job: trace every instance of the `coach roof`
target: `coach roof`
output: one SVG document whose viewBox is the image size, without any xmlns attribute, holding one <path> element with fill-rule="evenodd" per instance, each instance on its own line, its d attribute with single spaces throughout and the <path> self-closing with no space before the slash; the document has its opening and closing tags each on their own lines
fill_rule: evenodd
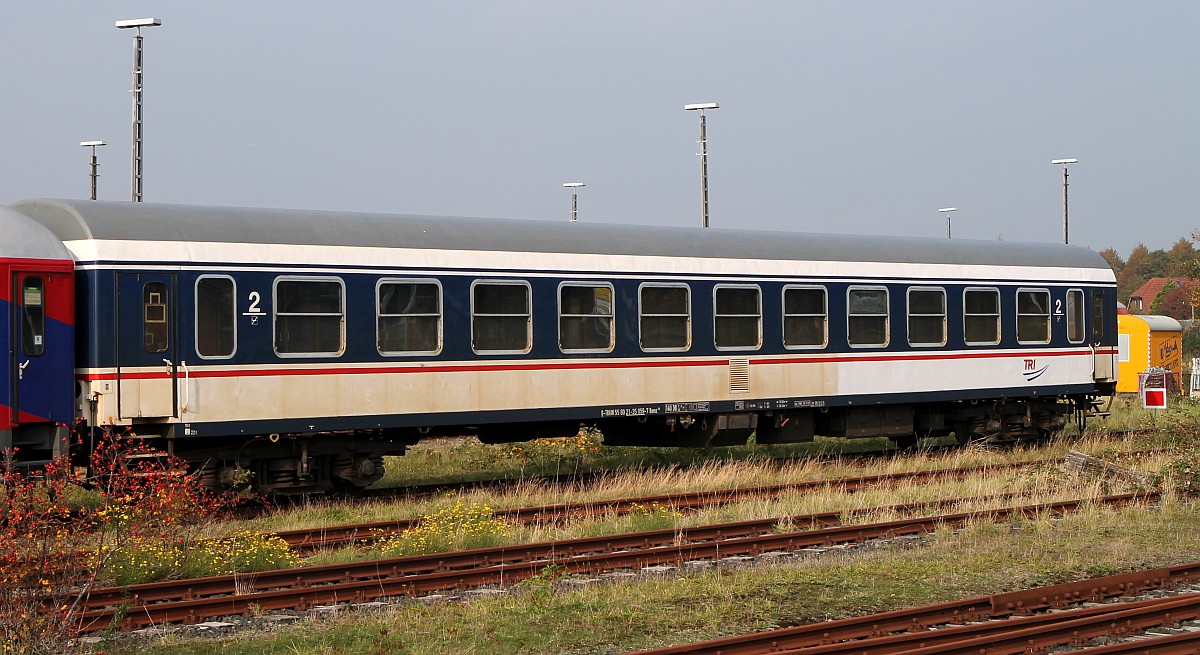
<svg viewBox="0 0 1200 655">
<path fill-rule="evenodd" d="M 109 240 L 203 242 L 531 252 L 576 253 L 780 260 L 841 261 L 1067 267 L 1105 269 L 1109 266 L 1101 256 L 1085 248 L 1055 244 L 881 236 L 863 236 L 587 223 L 562 221 L 470 218 L 278 209 L 240 208 L 78 200 L 33 199 L 14 203 L 13 208 L 39 222 L 64 241 Z"/>
<path fill-rule="evenodd" d="M 49 260 L 72 260 L 72 255 L 56 235 L 25 215 L 6 207 L 0 206 L 0 259 L 15 258 Z"/>
</svg>

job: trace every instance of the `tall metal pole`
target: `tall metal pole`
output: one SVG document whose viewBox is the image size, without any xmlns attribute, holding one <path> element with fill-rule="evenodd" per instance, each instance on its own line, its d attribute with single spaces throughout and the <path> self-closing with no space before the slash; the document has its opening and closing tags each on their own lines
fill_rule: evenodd
<svg viewBox="0 0 1200 655">
<path fill-rule="evenodd" d="M 1063 165 L 1063 243 L 1068 245 L 1069 241 L 1068 216 L 1068 165 L 1077 163 L 1079 159 L 1072 158 L 1068 159 L 1056 159 L 1051 162 L 1054 165 Z"/>
<path fill-rule="evenodd" d="M 131 182 L 131 201 L 141 202 L 143 194 L 142 177 L 142 129 L 143 125 L 142 96 L 143 75 L 142 64 L 142 38 L 140 27 L 136 29 L 134 41 L 132 121 Z"/>
<path fill-rule="evenodd" d="M 84 141 L 79 144 L 82 146 L 91 148 L 90 167 L 90 200 L 97 200 L 98 158 L 96 148 L 107 144 L 103 141 Z"/>
<path fill-rule="evenodd" d="M 572 198 L 571 221 L 574 222 L 577 220 L 577 191 L 579 187 L 587 186 L 586 184 L 581 182 L 572 182 L 568 183 L 564 183 L 563 186 L 572 190 Z"/>
<path fill-rule="evenodd" d="M 1069 241 L 1068 214 L 1068 167 L 1064 164 L 1063 171 L 1063 243 L 1068 245 Z"/>
<path fill-rule="evenodd" d="M 706 118 L 705 110 L 719 108 L 718 103 L 713 102 L 709 103 L 701 103 L 684 105 L 684 110 L 698 110 L 700 114 L 700 140 L 701 152 L 699 153 L 701 160 L 702 212 L 702 228 L 709 228 L 709 203 L 708 196 L 707 163 Z"/>
<path fill-rule="evenodd" d="M 143 197 L 143 177 L 142 154 L 143 124 L 142 95 L 143 86 L 142 43 L 143 38 L 140 31 L 142 27 L 151 27 L 161 25 L 161 20 L 153 18 L 116 21 L 116 27 L 123 29 L 131 28 L 135 29 L 133 62 L 132 115 L 131 185 L 131 202 L 141 202 Z"/>
<path fill-rule="evenodd" d="M 937 211 L 946 214 L 946 228 L 947 238 L 950 239 L 951 237 L 951 215 L 957 208 L 952 207 L 948 208 L 942 208 Z"/>
<path fill-rule="evenodd" d="M 700 141 L 701 151 L 700 155 L 702 188 L 702 228 L 709 228 L 709 205 L 708 192 L 707 169 L 706 115 L 702 109 L 700 112 Z"/>
</svg>

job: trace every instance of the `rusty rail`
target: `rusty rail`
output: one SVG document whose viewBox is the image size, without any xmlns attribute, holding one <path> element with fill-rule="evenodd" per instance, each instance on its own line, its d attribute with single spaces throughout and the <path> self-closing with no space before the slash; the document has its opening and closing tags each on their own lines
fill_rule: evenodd
<svg viewBox="0 0 1200 655">
<path fill-rule="evenodd" d="M 867 652 L 865 640 L 908 631 L 929 637 L 936 633 L 926 631 L 930 626 L 963 623 L 1001 617 L 1022 616 L 1032 612 L 1060 608 L 1077 602 L 1099 602 L 1147 590 L 1166 588 L 1179 584 L 1200 581 L 1200 561 L 1175 566 L 1090 579 L 983 597 L 813 624 L 652 650 L 639 651 L 639 655 L 754 655 L 760 653 L 813 648 L 834 642 L 856 640 L 860 652 Z"/>
<path fill-rule="evenodd" d="M 960 479 L 981 473 L 1014 470 L 1044 463 L 1039 461 L 1008 464 L 906 472 L 830 480 L 812 481 L 731 489 L 666 494 L 620 499 L 558 504 L 539 507 L 499 510 L 494 513 L 496 518 L 520 524 L 550 523 L 605 513 L 626 514 L 638 506 L 645 507 L 657 504 L 683 510 L 716 506 L 753 498 L 775 497 L 780 495 L 832 488 L 851 492 L 903 482 L 919 482 L 937 479 Z M 303 551 L 372 541 L 384 535 L 413 527 L 419 523 L 419 517 L 397 520 L 275 532 L 274 536 L 282 537 L 292 548 Z"/>
<path fill-rule="evenodd" d="M 676 528 L 531 544 L 526 547 L 508 546 L 291 569 L 250 574 L 217 576 L 187 580 L 174 580 L 92 590 L 86 606 L 96 608 L 120 603 L 132 597 L 143 603 L 184 600 L 205 596 L 224 595 L 379 577 L 382 569 L 390 576 L 415 575 L 519 562 L 531 558 L 550 560 L 615 551 L 659 547 L 679 542 L 714 541 L 771 534 L 782 521 L 811 529 L 841 525 L 842 514 L 838 512 L 824 512 L 786 517 L 777 517 L 686 528 Z M 851 511 L 851 515 L 891 512 L 905 512 L 958 505 L 964 503 L 1009 500 L 1026 494 L 1013 493 L 982 497 L 918 502 Z"/>
<path fill-rule="evenodd" d="M 1086 503 L 1125 504 L 1155 498 L 1154 494 L 1126 494 L 1089 501 L 1077 500 L 902 520 L 868 525 L 839 526 L 784 534 L 744 535 L 765 529 L 762 522 L 749 522 L 477 550 L 340 565 L 144 585 L 120 589 L 94 590 L 81 619 L 82 631 L 106 629 L 118 616 L 125 615 L 120 627 L 129 629 L 166 622 L 193 622 L 211 617 L 279 609 L 307 609 L 320 603 L 363 602 L 377 598 L 512 583 L 538 575 L 548 565 L 557 564 L 572 575 L 707 560 L 861 541 L 873 538 L 926 533 L 945 525 L 956 526 L 976 520 L 1072 511 Z M 1027 605 L 1032 601 L 1022 598 L 1010 601 Z"/>
</svg>

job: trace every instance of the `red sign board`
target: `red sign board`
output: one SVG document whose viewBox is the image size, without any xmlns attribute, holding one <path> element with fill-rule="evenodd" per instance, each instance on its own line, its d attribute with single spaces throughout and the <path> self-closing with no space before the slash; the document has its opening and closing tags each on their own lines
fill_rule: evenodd
<svg viewBox="0 0 1200 655">
<path fill-rule="evenodd" d="M 1167 395 L 1165 389 L 1154 389 L 1148 388 L 1144 390 L 1144 407 L 1150 409 L 1165 409 L 1167 406 Z"/>
</svg>

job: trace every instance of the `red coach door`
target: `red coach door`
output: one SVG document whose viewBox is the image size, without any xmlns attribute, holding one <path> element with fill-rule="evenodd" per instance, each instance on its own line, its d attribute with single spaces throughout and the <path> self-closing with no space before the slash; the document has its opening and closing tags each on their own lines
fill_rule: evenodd
<svg viewBox="0 0 1200 655">
<path fill-rule="evenodd" d="M 53 423 L 69 425 L 73 422 L 74 370 L 74 354 L 72 273 L 18 270 L 14 265 L 11 277 L 12 289 L 12 346 L 15 356 L 13 371 L 13 423 L 19 426 L 24 424 Z"/>
<path fill-rule="evenodd" d="M 11 448 L 11 431 L 16 422 L 16 405 L 15 401 L 18 365 L 16 354 L 15 340 L 16 318 L 14 292 L 17 285 L 15 277 L 11 277 L 6 262 L 0 261 L 0 338 L 0 363 L 3 367 L 0 371 L 0 449 Z"/>
</svg>

